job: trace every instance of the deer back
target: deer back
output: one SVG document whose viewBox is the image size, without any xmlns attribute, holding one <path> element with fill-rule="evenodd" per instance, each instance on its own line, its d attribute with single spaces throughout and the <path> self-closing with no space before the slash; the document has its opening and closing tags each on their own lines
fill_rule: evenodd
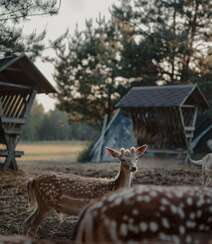
<svg viewBox="0 0 212 244">
<path fill-rule="evenodd" d="M 75 175 L 63 176 L 65 175 L 43 175 L 29 181 L 27 185 L 28 194 L 31 205 L 35 205 L 34 202 L 37 202 L 38 206 L 44 205 L 48 205 L 48 208 L 55 207 L 60 200 L 65 196 L 78 199 L 91 199 L 101 197 L 105 194 L 113 190 L 114 186 L 114 182 L 113 180 L 93 178 L 89 177 L 83 177 Z"/>
<path fill-rule="evenodd" d="M 127 241 L 132 241 L 139 244 L 141 240 L 152 240 L 157 239 L 160 241 L 166 241 L 177 243 L 183 240 L 186 243 L 192 243 L 192 233 L 207 233 L 212 230 L 212 190 L 208 188 L 190 187 L 168 187 L 146 186 L 139 186 L 126 190 L 124 190 L 114 193 L 91 205 L 85 209 L 81 216 L 75 232 L 77 243 L 101 242 L 124 243 Z"/>
</svg>

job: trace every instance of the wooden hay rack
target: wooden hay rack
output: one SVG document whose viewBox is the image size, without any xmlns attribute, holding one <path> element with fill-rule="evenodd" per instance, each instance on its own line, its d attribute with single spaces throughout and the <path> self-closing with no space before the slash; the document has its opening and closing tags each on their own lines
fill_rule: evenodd
<svg viewBox="0 0 212 244">
<path fill-rule="evenodd" d="M 4 147 L 0 149 L 0 157 L 6 158 L 3 163 L 4 164 L 0 164 L 0 167 L 6 170 L 8 169 L 17 170 L 17 166 L 16 157 L 21 157 L 24 153 L 21 151 L 15 151 L 18 142 L 19 142 L 21 134 L 29 116 L 33 102 L 37 93 L 52 93 L 56 91 L 36 67 L 29 59 L 26 55 L 22 54 L 24 55 L 8 57 L 0 59 L 0 142 Z"/>
<path fill-rule="evenodd" d="M 126 112 L 132 117 L 133 121 L 134 132 L 138 145 L 141 145 L 145 143 L 150 145 L 150 151 L 157 153 L 178 154 L 186 154 L 187 158 L 192 152 L 191 143 L 193 138 L 197 116 L 208 108 L 208 102 L 197 85 L 190 84 L 191 85 L 154 86 L 148 87 L 132 87 L 129 91 L 119 102 L 116 106 Z"/>
</svg>

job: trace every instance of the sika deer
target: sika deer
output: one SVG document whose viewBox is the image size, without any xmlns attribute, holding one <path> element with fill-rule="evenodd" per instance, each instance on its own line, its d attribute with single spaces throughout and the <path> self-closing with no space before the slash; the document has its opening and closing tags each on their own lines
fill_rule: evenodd
<svg viewBox="0 0 212 244">
<path fill-rule="evenodd" d="M 126 189 L 104 196 L 101 200 L 87 206 L 81 214 L 74 235 L 77 244 L 80 243 L 131 243 L 147 243 L 145 241 L 167 241 L 167 243 L 194 243 L 193 235 L 198 233 L 203 236 L 209 234 L 211 239 L 212 227 L 212 189 L 208 188 L 194 187 L 182 187 L 148 186 L 141 185 L 130 189 Z M 198 242 L 202 244 L 207 242 Z"/>
<path fill-rule="evenodd" d="M 202 183 L 203 185 L 207 185 L 209 183 L 208 180 L 211 176 L 212 178 L 212 153 L 209 153 L 200 160 L 197 161 L 193 160 L 190 158 L 189 159 L 191 163 L 197 166 L 201 166 L 202 170 Z"/>
<path fill-rule="evenodd" d="M 106 148 L 107 152 L 112 156 L 120 160 L 120 169 L 117 175 L 114 179 L 109 179 L 85 177 L 78 176 L 73 174 L 67 177 L 56 175 L 39 176 L 31 181 L 29 181 L 27 187 L 30 204 L 36 203 L 36 207 L 34 212 L 26 221 L 26 233 L 29 235 L 34 236 L 42 220 L 49 211 L 49 210 L 54 209 L 59 213 L 63 213 L 73 215 L 78 215 L 81 209 L 93 199 L 98 198 L 111 191 L 114 191 L 123 187 L 130 187 L 131 185 L 133 173 L 137 170 L 136 163 L 137 159 L 147 150 L 147 145 L 142 146 L 137 148 L 133 147 L 129 149 L 122 149 L 119 151 L 110 148 Z"/>
</svg>

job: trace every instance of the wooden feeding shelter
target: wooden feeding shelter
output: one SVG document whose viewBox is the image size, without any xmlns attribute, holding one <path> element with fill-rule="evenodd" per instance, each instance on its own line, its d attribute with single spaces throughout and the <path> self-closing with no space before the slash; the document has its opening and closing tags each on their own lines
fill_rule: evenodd
<svg viewBox="0 0 212 244">
<path fill-rule="evenodd" d="M 16 146 L 20 138 L 23 127 L 26 123 L 34 100 L 37 93 L 55 93 L 56 91 L 53 87 L 27 56 L 23 54 L 19 56 L 12 56 L 0 59 L 0 142 L 3 146 L 3 149 L 0 150 L 0 157 L 5 158 L 4 163 L 0 164 L 1 168 L 6 169 L 17 169 L 16 157 L 21 157 L 24 153 L 20 151 L 15 151 Z"/>
<path fill-rule="evenodd" d="M 208 108 L 208 102 L 197 85 L 189 85 L 156 86 L 144 87 L 132 87 L 129 91 L 119 102 L 116 106 L 120 108 L 132 117 L 134 134 L 138 145 L 146 143 L 150 146 L 150 151 L 165 153 L 186 153 L 187 155 L 192 152 L 191 143 L 194 133 L 196 120 L 198 115 L 199 114 Z"/>
</svg>

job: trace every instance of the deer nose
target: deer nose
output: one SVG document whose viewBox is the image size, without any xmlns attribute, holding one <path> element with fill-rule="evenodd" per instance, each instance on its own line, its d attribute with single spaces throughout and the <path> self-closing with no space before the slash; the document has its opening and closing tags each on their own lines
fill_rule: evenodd
<svg viewBox="0 0 212 244">
<path fill-rule="evenodd" d="M 131 167 L 131 172 L 134 172 L 138 169 L 134 166 Z"/>
</svg>

